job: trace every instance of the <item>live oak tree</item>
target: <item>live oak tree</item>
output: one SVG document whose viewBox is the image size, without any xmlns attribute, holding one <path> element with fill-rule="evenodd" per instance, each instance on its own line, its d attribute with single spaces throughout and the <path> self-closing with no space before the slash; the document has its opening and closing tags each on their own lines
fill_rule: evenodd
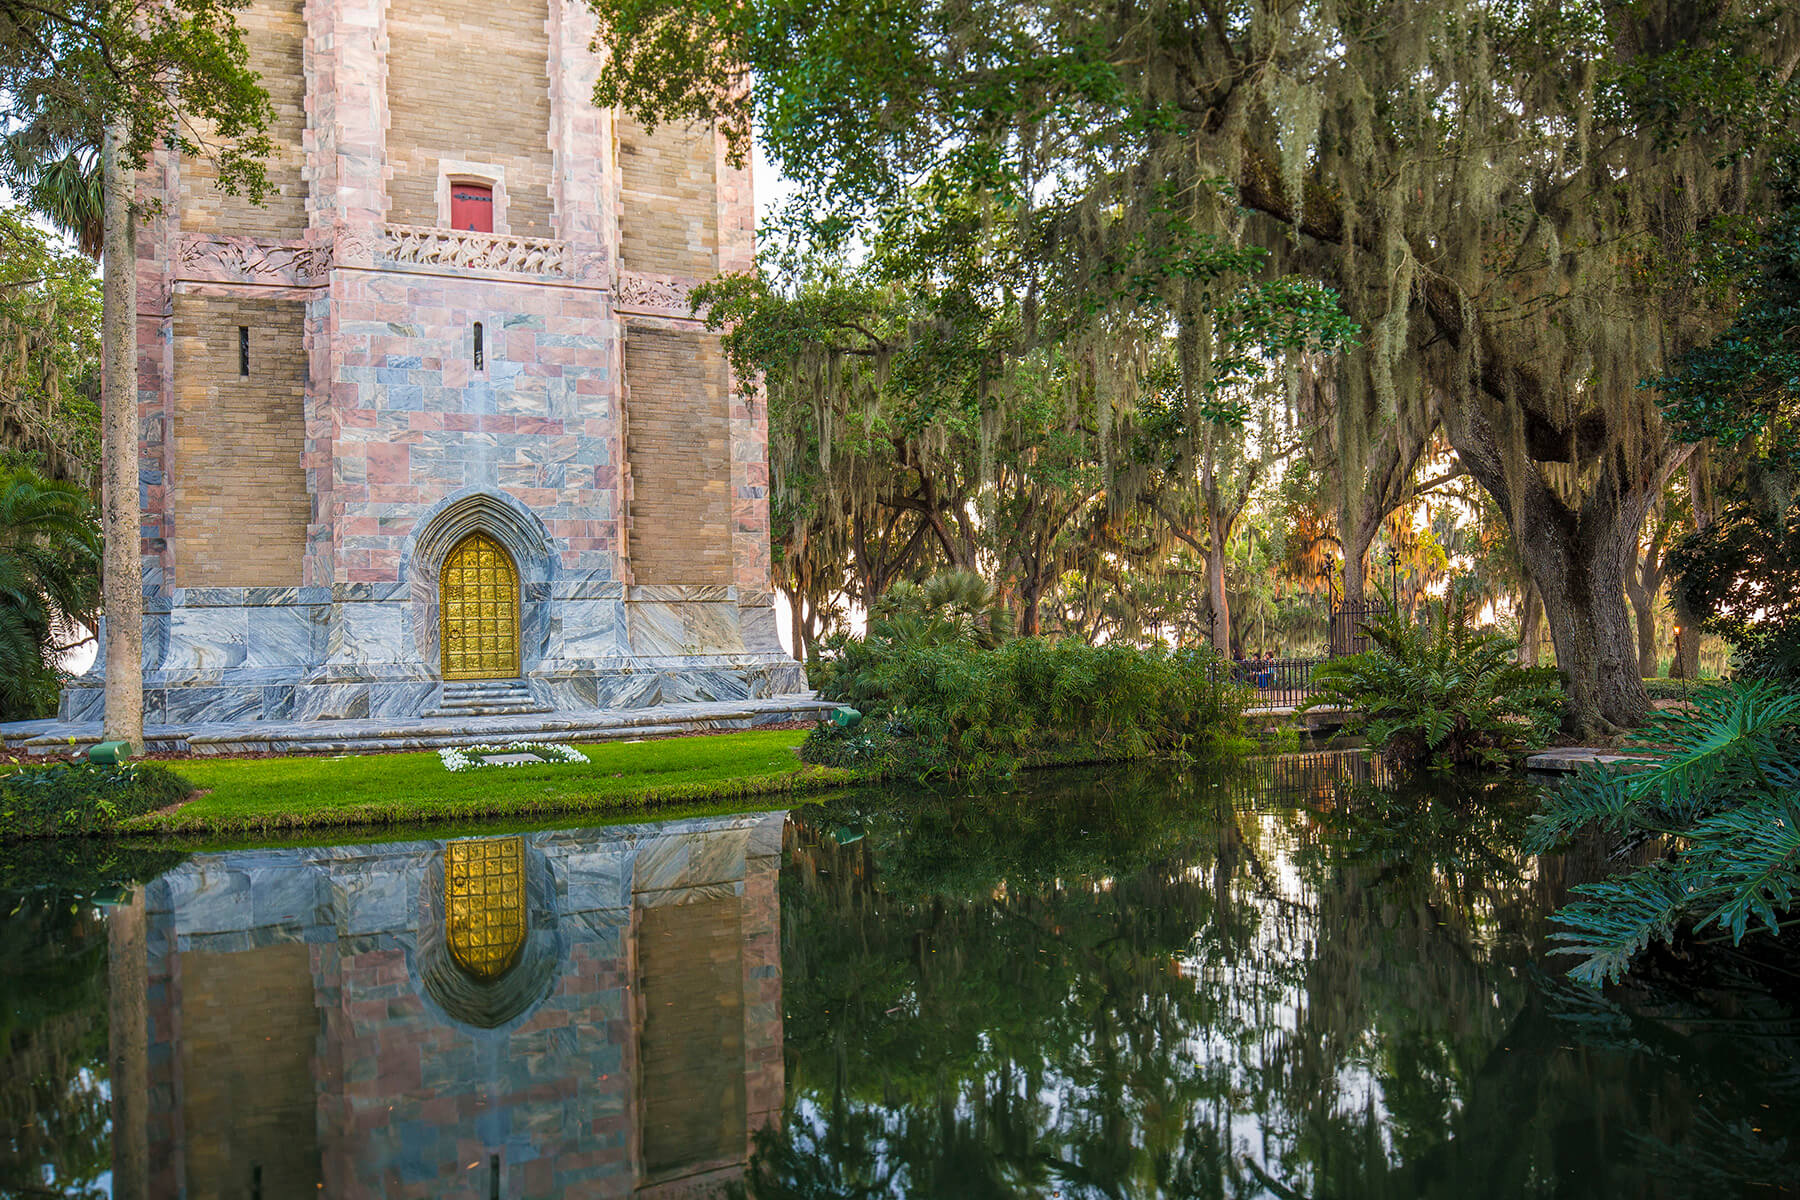
<svg viewBox="0 0 1800 1200">
<path fill-rule="evenodd" d="M 1667 434 L 1645 380 L 1710 332 L 1719 297 L 1706 291 L 1710 246 L 1757 201 L 1767 147 L 1792 131 L 1800 26 L 1791 4 L 1663 1 L 1469 3 L 1456 0 L 1200 0 L 1133 4 L 814 0 L 594 0 L 611 55 L 596 95 L 650 117 L 719 119 L 742 140 L 754 114 L 771 155 L 837 225 L 878 210 L 927 168 L 972 163 L 1009 180 L 1031 256 L 1047 265 L 1042 310 L 1091 318 L 1066 338 L 1079 355 L 1117 338 L 1108 320 L 1151 297 L 1187 344 L 1204 346 L 1225 290 L 1205 264 L 1222 249 L 1266 249 L 1265 275 L 1302 272 L 1333 287 L 1366 337 L 1340 373 L 1341 453 L 1352 465 L 1390 424 L 1420 427 L 1429 401 L 1464 467 L 1500 503 L 1546 616 L 1568 684 L 1570 729 L 1591 732 L 1636 722 L 1646 709 L 1622 576 L 1647 508 L 1692 449 Z M 1094 358 L 1094 378 L 1112 383 L 1117 359 Z"/>
<path fill-rule="evenodd" d="M 234 15 L 248 0 L 175 0 L 144 6 L 104 0 L 0 0 L 0 83 L 6 140 L 0 164 L 10 187 L 73 229 L 91 247 L 96 231 L 104 267 L 102 467 L 106 681 L 104 736 L 142 744 L 142 599 L 138 462 L 134 180 L 158 145 L 217 160 L 220 187 L 259 199 L 267 187 L 262 161 L 271 147 L 265 133 L 273 110 L 253 71 Z"/>
</svg>

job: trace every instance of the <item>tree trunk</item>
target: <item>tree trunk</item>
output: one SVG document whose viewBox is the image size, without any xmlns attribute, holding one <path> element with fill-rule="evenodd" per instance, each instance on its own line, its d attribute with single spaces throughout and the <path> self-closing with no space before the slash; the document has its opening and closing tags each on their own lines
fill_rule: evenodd
<svg viewBox="0 0 1800 1200">
<path fill-rule="evenodd" d="M 1365 599 L 1367 588 L 1366 562 L 1369 545 L 1373 535 L 1360 530 L 1346 530 L 1343 542 L 1343 605 L 1349 607 Z"/>
<path fill-rule="evenodd" d="M 1228 658 L 1232 654 L 1230 613 L 1225 582 L 1225 541 L 1218 519 L 1209 520 L 1210 551 L 1207 557 L 1207 570 L 1212 646 Z"/>
<path fill-rule="evenodd" d="M 1683 603 L 1683 588 L 1673 585 L 1671 597 L 1676 623 L 1676 632 L 1671 677 L 1695 681 L 1700 676 L 1698 619 Z M 1689 467 L 1688 478 L 1694 526 L 1697 532 L 1707 530 L 1715 519 L 1716 498 L 1706 483 L 1704 471 L 1697 463 Z"/>
<path fill-rule="evenodd" d="M 103 608 L 106 620 L 106 662 L 103 730 L 105 738 L 143 747 L 141 525 L 139 487 L 137 393 L 136 268 L 130 173 L 121 158 L 129 129 L 116 120 L 104 130 L 102 153 L 103 217 L 103 393 L 102 452 Z"/>
<path fill-rule="evenodd" d="M 803 600 L 799 590 L 784 589 L 784 593 L 788 597 L 790 608 L 790 627 L 792 651 L 796 661 L 804 662 L 808 656 L 808 642 L 805 623 L 803 619 Z"/>
<path fill-rule="evenodd" d="M 1020 636 L 1029 637 L 1038 637 L 1041 633 L 1041 601 L 1044 588 L 1043 582 L 1034 571 L 1030 576 L 1030 583 L 1021 584 L 1017 631 Z"/>
<path fill-rule="evenodd" d="M 1626 563 L 1634 561 L 1642 522 L 1676 461 L 1646 473 L 1619 449 L 1609 449 L 1578 510 L 1570 507 L 1551 488 L 1533 464 L 1512 479 L 1493 429 L 1471 403 L 1444 426 L 1463 463 L 1500 505 L 1529 578 L 1540 595 L 1566 691 L 1564 731 L 1579 738 L 1606 735 L 1639 725 L 1651 708 L 1638 668 L 1638 651 L 1625 600 Z"/>
<path fill-rule="evenodd" d="M 148 1063 L 147 941 L 144 888 L 132 888 L 131 899 L 107 910 L 108 954 L 108 1044 L 109 1048 L 112 1168 L 112 1196 L 117 1200 L 149 1200 L 149 1160 L 147 1118 L 150 1105 Z"/>
<path fill-rule="evenodd" d="M 1520 645 L 1518 657 L 1521 664 L 1534 667 L 1538 665 L 1538 654 L 1543 612 L 1541 600 L 1535 588 L 1528 582 L 1520 599 Z"/>
<path fill-rule="evenodd" d="M 1639 672 L 1641 677 L 1650 678 L 1656 674 L 1657 662 L 1655 596 L 1647 591 L 1641 579 L 1641 567 L 1625 571 L 1625 587 L 1635 621 L 1638 651 Z"/>
</svg>

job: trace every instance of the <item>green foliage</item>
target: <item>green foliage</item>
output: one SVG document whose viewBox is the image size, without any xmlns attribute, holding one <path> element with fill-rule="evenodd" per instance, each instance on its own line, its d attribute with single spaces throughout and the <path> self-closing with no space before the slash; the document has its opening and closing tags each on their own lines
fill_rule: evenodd
<svg viewBox="0 0 1800 1200">
<path fill-rule="evenodd" d="M 55 710 L 59 687 L 57 661 L 79 622 L 92 625 L 99 592 L 100 538 L 94 504 L 87 493 L 75 485 L 48 480 L 28 468 L 0 463 L 0 721 L 42 717 Z"/>
<path fill-rule="evenodd" d="M 1390 760 L 1439 770 L 1466 765 L 1503 767 L 1519 754 L 1542 746 L 1561 721 L 1562 696 L 1555 669 L 1520 667 L 1514 658 L 1518 643 L 1493 631 L 1473 629 L 1457 586 L 1418 623 L 1388 597 L 1387 610 L 1365 630 L 1375 648 L 1363 653 L 1329 660 L 1315 669 L 1309 707 L 1340 706 L 1351 711 L 1349 729 L 1362 733 Z"/>
<path fill-rule="evenodd" d="M 16 193 L 38 204 L 43 173 L 58 165 L 78 177 L 89 175 L 104 125 L 118 120 L 126 123 L 125 166 L 141 170 L 159 143 L 191 159 L 206 155 L 216 162 L 220 187 L 259 199 L 269 190 L 263 162 L 272 148 L 265 131 L 273 116 L 272 106 L 248 60 L 248 50 L 235 15 L 249 0 L 176 0 L 152 6 L 121 5 L 107 0 L 47 0 L 43 3 L 7 5 L 0 41 L 0 88 L 6 95 L 7 136 L 0 167 Z"/>
<path fill-rule="evenodd" d="M 1669 561 L 1678 608 L 1703 621 L 1702 628 L 1722 636 L 1734 646 L 1740 674 L 1800 681 L 1800 153 L 1791 148 L 1771 165 L 1773 206 L 1761 229 L 1750 223 L 1731 246 L 1739 263 L 1727 264 L 1727 273 L 1743 284 L 1741 304 L 1731 325 L 1714 339 L 1687 353 L 1669 376 L 1656 381 L 1664 411 L 1683 437 L 1697 441 L 1709 439 L 1729 458 L 1730 502 L 1709 526 L 1693 531 L 1671 548 Z"/>
<path fill-rule="evenodd" d="M 178 803 L 194 791 L 194 785 L 170 769 L 154 762 L 104 766 L 78 762 L 22 768 L 0 777 L 0 841 L 37 837 L 101 834 L 115 831 L 123 821 Z"/>
<path fill-rule="evenodd" d="M 870 606 L 870 615 L 891 638 L 936 644 L 964 644 L 985 649 L 994 649 L 1014 633 L 1014 618 L 992 587 L 976 572 L 960 570 L 940 572 L 919 585 L 907 580 L 896 581 Z"/>
<path fill-rule="evenodd" d="M 1097 761 L 1194 753 L 1242 732 L 1246 696 L 1210 650 L 1161 650 L 1023 637 L 986 650 L 945 623 L 921 624 L 916 617 L 873 622 L 867 637 L 838 639 L 832 656 L 811 663 L 811 678 L 823 698 L 845 702 L 866 713 L 865 721 L 847 732 L 821 724 L 801 750 L 806 760 L 918 776 L 1007 774 L 1023 766 L 1054 762 Z"/>
<path fill-rule="evenodd" d="M 1658 711 L 1640 734 L 1641 754 L 1628 763 L 1589 770 L 1547 797 L 1532 826 L 1531 846 L 1544 851 L 1588 830 L 1633 844 L 1666 838 L 1668 853 L 1611 879 L 1574 888 L 1577 898 L 1560 912 L 1559 949 L 1579 959 L 1571 973 L 1590 984 L 1621 977 L 1651 942 L 1672 940 L 1682 928 L 1721 928 L 1738 944 L 1751 932 L 1778 934 L 1800 891 L 1800 693 L 1767 681 L 1748 681 L 1701 689 L 1689 709 Z"/>
<path fill-rule="evenodd" d="M 1259 400 L 1264 413 L 1291 411 L 1303 365 L 1285 325 L 1311 342 L 1330 393 L 1328 421 L 1344 509 L 1399 504 L 1410 469 L 1439 425 L 1475 481 L 1494 501 L 1532 575 L 1544 581 L 1554 629 L 1589 620 L 1622 589 L 1621 557 L 1583 549 L 1629 539 L 1686 447 L 1668 434 L 1654 398 L 1634 385 L 1669 371 L 1673 349 L 1704 341 L 1725 311 L 1717 266 L 1767 196 L 1764 166 L 1791 133 L 1800 84 L 1790 66 L 1800 35 L 1791 5 L 1696 5 L 1683 0 L 1571 5 L 1220 0 L 1123 6 L 1064 0 L 1015 5 L 914 0 L 694 0 L 590 0 L 608 56 L 594 94 L 650 120 L 721 120 L 741 153 L 753 118 L 762 147 L 798 189 L 789 227 L 827 250 L 877 243 L 892 214 L 914 203 L 922 179 L 948 178 L 994 198 L 990 222 L 1016 227 L 1016 269 L 996 273 L 1017 300 L 1021 329 L 1050 335 L 1074 365 L 1100 450 L 1138 414 L 1151 330 L 1176 343 L 1183 403 L 1170 421 L 1186 483 L 1207 485 L 1209 440 L 1230 424 L 1241 367 L 1284 366 L 1288 388 Z M 1630 630 L 1611 626 L 1560 647 L 1571 725 L 1598 729 L 1637 720 L 1645 701 L 1621 650 Z M 1364 544 L 1348 519 L 1339 539 Z M 1244 353 L 1243 335 L 1272 349 Z"/>
<path fill-rule="evenodd" d="M 1737 674 L 1800 681 L 1800 500 L 1784 496 L 1772 505 L 1748 498 L 1733 504 L 1710 526 L 1686 536 L 1671 549 L 1669 557 L 1673 582 L 1687 611 L 1703 618 L 1702 628 L 1724 637 L 1734 647 Z"/>
<path fill-rule="evenodd" d="M 64 251 L 23 208 L 0 208 L 0 462 L 10 450 L 40 457 L 49 475 L 85 482 L 95 479 L 98 453 L 98 393 L 101 292 L 92 263 L 84 256 Z"/>
<path fill-rule="evenodd" d="M 1686 440 L 1712 439 L 1724 450 L 1774 453 L 1792 467 L 1800 461 L 1800 301 L 1800 152 L 1790 150 L 1772 165 L 1774 211 L 1759 238 L 1746 238 L 1737 257 L 1747 259 L 1745 298 L 1731 325 L 1713 340 L 1686 353 L 1668 376 L 1656 382 L 1664 411 Z"/>
</svg>

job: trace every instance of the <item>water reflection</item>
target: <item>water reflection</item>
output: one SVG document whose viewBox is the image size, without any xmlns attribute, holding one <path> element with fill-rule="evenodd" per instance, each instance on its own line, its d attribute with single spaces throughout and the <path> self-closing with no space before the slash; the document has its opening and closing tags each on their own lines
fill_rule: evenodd
<svg viewBox="0 0 1800 1200">
<path fill-rule="evenodd" d="M 141 1006 L 144 1039 L 115 1035 L 115 1070 L 143 1073 L 146 1106 L 118 1110 L 116 1194 L 163 1196 L 503 1197 L 708 1195 L 742 1175 L 751 1136 L 780 1107 L 782 1087 L 776 876 L 782 817 L 778 815 L 484 839 L 198 855 L 143 888 L 133 903 L 114 909 L 113 995 L 121 1013 Z"/>
<path fill-rule="evenodd" d="M 43 862 L 2 907 L 0 1195 L 156 1197 L 1037 1197 L 1651 1197 L 1791 1194 L 1800 1175 L 1800 996 L 1777 966 L 1736 957 L 1655 964 L 1647 980 L 1603 996 L 1564 985 L 1539 962 L 1547 913 L 1603 862 L 1522 856 L 1516 845 L 1530 797 L 1514 784 L 1433 793 L 1400 787 L 1358 756 L 1300 756 L 1236 772 L 1047 775 L 976 797 L 866 792 L 793 812 L 508 836 L 203 854 L 94 868 Z"/>
<path fill-rule="evenodd" d="M 894 806 L 839 803 L 793 821 L 783 887 L 789 1119 L 759 1145 L 755 1196 L 1093 1196 L 1464 1197 L 1785 1194 L 1800 1177 L 1793 1136 L 1800 1079 L 1793 1000 L 1763 999 L 1753 1055 L 1646 1055 L 1631 1020 L 1655 1027 L 1667 1011 L 1663 997 L 1626 997 L 1607 1042 L 1582 1038 L 1594 999 L 1564 988 L 1534 962 L 1548 913 L 1601 864 L 1563 857 L 1535 861 L 1516 850 L 1528 798 L 1514 787 L 1485 785 L 1450 795 L 1378 787 L 1355 762 L 1317 759 L 1308 770 L 1269 765 L 1258 781 L 1119 774 L 1064 789 Z M 1711 1125 L 1732 1125 L 1755 1151 L 1714 1157 L 1715 1175 L 1687 1171 Z M 1286 803 L 1242 802 L 1287 786 Z M 1712 1003 L 1688 983 L 1693 1011 Z"/>
</svg>

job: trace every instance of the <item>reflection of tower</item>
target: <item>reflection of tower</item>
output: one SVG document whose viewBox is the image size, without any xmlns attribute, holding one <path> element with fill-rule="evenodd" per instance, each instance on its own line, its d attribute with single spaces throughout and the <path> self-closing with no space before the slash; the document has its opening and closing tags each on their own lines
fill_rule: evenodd
<svg viewBox="0 0 1800 1200">
<path fill-rule="evenodd" d="M 633 892 L 637 977 L 634 1016 L 638 1026 L 639 1178 L 654 1191 L 692 1195 L 698 1185 L 739 1179 L 751 1135 L 766 1122 L 777 1119 L 782 1101 L 781 1018 L 778 889 L 780 822 L 760 825 L 743 846 L 742 885 L 645 886 Z M 665 882 L 657 873 L 665 864 L 640 858 L 641 885 Z M 726 873 L 689 858 L 679 869 L 702 876 Z"/>
<path fill-rule="evenodd" d="M 742 1176 L 751 1137 L 782 1103 L 777 876 L 781 813 L 509 837 L 195 856 L 146 888 L 147 995 L 150 1195 L 414 1197 L 714 1195 Z"/>
</svg>

